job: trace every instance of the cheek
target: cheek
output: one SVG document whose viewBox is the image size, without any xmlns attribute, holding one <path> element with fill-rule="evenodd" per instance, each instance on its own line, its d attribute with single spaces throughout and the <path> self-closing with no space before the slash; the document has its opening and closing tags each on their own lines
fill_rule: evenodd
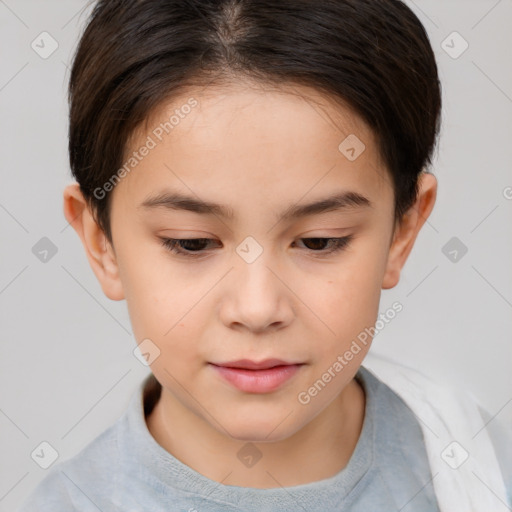
<svg viewBox="0 0 512 512">
<path fill-rule="evenodd" d="M 144 338 L 165 339 L 164 335 L 171 336 L 174 331 L 178 329 L 177 321 L 184 314 L 183 309 L 189 301 L 185 298 L 188 290 L 183 288 L 179 275 L 173 275 L 169 264 L 161 264 L 166 259 L 161 256 L 155 257 L 152 251 L 132 251 L 123 253 L 123 257 L 119 263 L 120 277 L 122 281 L 129 314 L 135 337 L 138 343 Z"/>
<path fill-rule="evenodd" d="M 135 339 L 137 344 L 149 338 L 158 348 L 160 355 L 150 366 L 154 373 L 165 380 L 170 378 L 166 370 L 177 378 L 187 369 L 194 368 L 198 363 L 199 340 L 203 329 L 201 321 L 204 321 L 206 302 L 200 300 L 212 285 L 206 282 L 204 287 L 187 274 L 173 269 L 169 263 L 165 267 L 154 261 L 155 265 L 145 265 L 134 259 L 125 262 L 125 275 L 128 285 L 125 289 L 126 302 Z"/>
<path fill-rule="evenodd" d="M 180 301 L 176 294 L 176 290 L 180 290 L 180 294 L 187 293 L 183 285 L 185 278 L 179 268 L 174 265 L 165 250 L 155 238 L 143 232 L 136 227 L 131 231 L 126 231 L 119 234 L 118 251 L 118 267 L 127 303 L 134 320 L 138 323 L 145 318 L 151 319 L 155 315 L 163 314 L 168 316 L 166 323 L 168 329 L 172 320 L 172 313 L 177 310 L 173 302 Z M 126 222 L 127 229 L 131 224 Z"/>
<path fill-rule="evenodd" d="M 163 344 L 168 347 L 175 338 L 189 337 L 193 334 L 195 322 L 190 320 L 196 318 L 194 305 L 200 300 L 199 289 L 184 289 L 177 280 L 171 279 L 166 282 L 162 278 L 156 282 L 152 283 L 148 280 L 143 280 L 131 286 L 131 294 L 126 297 L 130 317 L 136 339 L 145 338 L 153 338 L 158 345 Z"/>
<path fill-rule="evenodd" d="M 312 275 L 303 285 L 299 295 L 305 298 L 304 302 L 314 314 L 314 321 L 321 327 L 323 339 L 334 349 L 342 348 L 339 344 L 348 344 L 364 329 L 374 325 L 377 317 L 379 308 L 382 278 L 385 266 L 385 254 L 381 247 L 374 245 L 366 250 L 355 251 L 337 265 L 333 265 L 330 270 L 323 271 L 321 275 Z"/>
</svg>

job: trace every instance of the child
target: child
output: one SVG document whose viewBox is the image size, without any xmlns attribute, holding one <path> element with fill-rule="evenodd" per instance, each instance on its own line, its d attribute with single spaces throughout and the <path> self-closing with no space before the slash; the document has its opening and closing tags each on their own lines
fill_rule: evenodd
<svg viewBox="0 0 512 512">
<path fill-rule="evenodd" d="M 440 126 L 441 91 L 434 54 L 423 26 L 407 6 L 398 0 L 100 0 L 96 5 L 75 55 L 70 81 L 69 155 L 75 183 L 64 189 L 64 214 L 80 237 L 91 266 L 106 295 L 113 300 L 126 300 L 140 356 L 153 371 L 141 384 L 123 417 L 74 457 L 53 467 L 21 511 L 335 511 L 497 512 L 508 510 L 506 461 L 476 404 L 464 395 L 442 389 L 414 370 L 368 355 L 379 310 L 380 290 L 395 287 L 418 233 L 434 207 L 438 182 L 428 171 Z M 402 310 L 397 301 L 377 321 L 388 322 Z"/>
</svg>

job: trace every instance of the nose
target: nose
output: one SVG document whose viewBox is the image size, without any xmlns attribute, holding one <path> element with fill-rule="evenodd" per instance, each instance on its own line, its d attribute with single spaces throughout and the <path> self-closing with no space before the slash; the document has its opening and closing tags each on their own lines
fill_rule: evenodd
<svg viewBox="0 0 512 512">
<path fill-rule="evenodd" d="M 246 329 L 255 333 L 278 330 L 290 325 L 295 315 L 293 303 L 295 299 L 293 293 L 287 285 L 285 276 L 279 274 L 279 270 L 263 254 L 257 260 L 251 263 L 247 263 L 243 260 L 236 263 L 234 269 L 230 272 L 226 283 L 220 310 L 221 319 L 228 327 L 238 329 Z"/>
</svg>

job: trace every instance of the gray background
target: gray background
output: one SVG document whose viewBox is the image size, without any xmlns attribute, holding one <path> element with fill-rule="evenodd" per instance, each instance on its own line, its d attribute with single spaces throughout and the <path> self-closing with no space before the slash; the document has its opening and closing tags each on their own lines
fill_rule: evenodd
<svg viewBox="0 0 512 512">
<path fill-rule="evenodd" d="M 43 440 L 51 444 L 59 454 L 59 461 L 74 455 L 122 414 L 134 389 L 149 371 L 132 354 L 135 345 L 125 304 L 106 299 L 88 263 L 79 238 L 62 215 L 62 189 L 72 181 L 67 161 L 67 114 L 66 91 L 71 57 L 89 8 L 80 0 L 0 0 L 2 64 L 0 68 L 1 142 L 0 226 L 2 243 L 0 273 L 1 354 L 0 361 L 0 511 L 13 511 L 46 473 L 30 456 Z M 512 264 L 512 177 L 512 68 L 510 64 L 512 0 L 419 0 L 407 2 L 423 22 L 429 34 L 437 56 L 443 87 L 443 128 L 433 170 L 439 181 L 438 201 L 409 258 L 397 288 L 382 292 L 382 313 L 397 299 L 405 309 L 376 336 L 373 349 L 419 368 L 441 382 L 457 385 L 471 391 L 497 420 L 512 422 Z M 45 30 L 59 43 L 56 51 L 44 60 L 30 45 Z M 44 263 L 31 250 L 45 236 L 57 247 L 57 252 Z M 455 263 L 442 250 L 454 236 L 469 250 Z M 451 57 L 441 45 L 452 32 L 457 30 L 470 46 L 458 59 L 452 56 L 462 48 L 460 39 L 449 37 Z"/>
</svg>

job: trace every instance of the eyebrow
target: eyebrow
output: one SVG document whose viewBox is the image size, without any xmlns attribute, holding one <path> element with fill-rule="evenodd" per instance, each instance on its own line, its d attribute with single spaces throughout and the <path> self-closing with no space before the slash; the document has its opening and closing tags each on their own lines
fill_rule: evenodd
<svg viewBox="0 0 512 512">
<path fill-rule="evenodd" d="M 215 215 L 227 219 L 233 219 L 235 216 L 233 211 L 230 207 L 211 202 L 198 199 L 181 193 L 170 191 L 163 191 L 144 200 L 138 207 L 146 210 L 150 210 L 158 208 L 163 208 L 171 210 L 183 210 L 205 215 Z M 360 209 L 361 208 L 373 208 L 372 202 L 366 197 L 356 192 L 350 191 L 344 191 L 307 204 L 291 205 L 278 216 L 278 221 L 294 219 L 332 211 Z"/>
</svg>

